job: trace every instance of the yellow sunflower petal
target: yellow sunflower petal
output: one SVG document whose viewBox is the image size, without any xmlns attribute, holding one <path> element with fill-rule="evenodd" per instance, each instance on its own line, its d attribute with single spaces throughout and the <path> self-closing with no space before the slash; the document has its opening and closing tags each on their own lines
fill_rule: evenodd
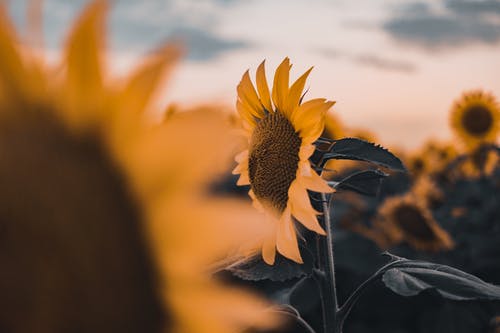
<svg viewBox="0 0 500 333">
<path fill-rule="evenodd" d="M 284 256 L 298 263 L 303 263 L 298 244 L 296 232 L 291 217 L 290 210 L 289 206 L 283 213 L 279 221 L 278 229 L 277 231 L 276 246 L 279 252 Z"/>
<path fill-rule="evenodd" d="M 237 185 L 250 185 L 250 180 L 249 178 L 248 171 L 242 171 L 239 178 L 237 182 Z"/>
<path fill-rule="evenodd" d="M 173 44 L 168 44 L 153 54 L 153 56 L 141 65 L 130 77 L 124 89 L 123 106 L 130 110 L 138 112 L 146 109 L 154 94 L 162 85 L 162 81 L 166 76 L 166 72 L 174 66 L 181 55 L 181 51 L 179 45 Z"/>
<path fill-rule="evenodd" d="M 103 32 L 105 15 L 107 7 L 106 1 L 96 0 L 88 6 L 78 20 L 68 40 L 65 51 L 65 57 L 67 65 L 67 83 L 71 97 L 76 99 L 80 98 L 82 103 L 91 96 L 93 96 L 102 89 L 102 84 L 101 51 L 104 44 L 104 36 Z M 75 100 L 76 104 L 81 101 Z"/>
<path fill-rule="evenodd" d="M 290 186 L 291 200 L 290 199 L 291 207 L 291 212 L 294 217 L 302 224 L 307 228 L 320 234 L 325 236 L 325 232 L 320 225 L 316 216 L 317 212 L 315 211 L 310 203 L 308 195 L 306 190 L 302 187 L 298 181 L 296 181 Z"/>
<path fill-rule="evenodd" d="M 249 152 L 248 149 L 247 149 L 236 155 L 235 160 L 239 163 L 243 162 L 244 161 L 248 161 L 248 156 Z"/>
<path fill-rule="evenodd" d="M 1 56 L 0 67 L 0 85 L 2 89 L 6 90 L 5 93 L 6 97 L 16 97 L 16 95 L 20 95 L 24 89 L 26 81 L 25 69 L 19 53 L 15 46 L 15 41 L 14 30 L 11 25 L 8 16 L 4 7 L 0 3 L 0 52 Z"/>
<path fill-rule="evenodd" d="M 305 84 L 306 81 L 309 75 L 313 68 L 312 66 L 310 69 L 306 71 L 303 75 L 296 80 L 290 88 L 287 101 L 287 107 L 286 109 L 290 112 L 292 112 L 295 108 L 299 106 L 300 100 Z"/>
<path fill-rule="evenodd" d="M 303 144 L 300 148 L 299 155 L 299 159 L 305 161 L 307 161 L 312 154 L 314 153 L 315 149 L 316 149 L 314 145 L 312 144 L 305 145 Z"/>
<path fill-rule="evenodd" d="M 244 171 L 246 171 L 248 170 L 248 166 L 247 168 L 244 164 L 239 164 L 232 170 L 232 174 L 235 175 L 240 174 Z"/>
<path fill-rule="evenodd" d="M 288 116 L 289 114 L 286 109 L 286 106 L 289 89 L 289 76 L 290 66 L 289 59 L 287 56 L 277 68 L 275 73 L 272 91 L 272 96 L 274 104 L 277 109 L 284 114 Z"/>
<path fill-rule="evenodd" d="M 303 186 L 308 189 L 316 192 L 325 193 L 333 193 L 334 191 L 321 176 L 320 176 L 313 170 L 309 167 L 311 171 L 308 176 L 303 176 L 299 178 Z"/>
<path fill-rule="evenodd" d="M 322 99 L 316 99 L 304 103 L 297 108 L 292 116 L 296 129 L 300 134 L 303 140 L 303 144 L 307 144 L 315 141 L 320 136 L 324 129 L 325 117 L 326 112 L 336 103 L 332 101 L 320 102 Z"/>
<path fill-rule="evenodd" d="M 260 99 L 263 105 L 268 112 L 272 112 L 273 110 L 270 97 L 270 94 L 266 77 L 265 70 L 265 59 L 259 66 L 256 73 L 256 83 L 258 92 L 260 96 Z"/>
<path fill-rule="evenodd" d="M 246 105 L 242 102 L 239 100 L 237 100 L 236 105 L 237 110 L 243 121 L 243 124 L 247 127 L 252 129 L 256 126 L 256 122 L 255 118 L 252 113 L 250 107 Z"/>
<path fill-rule="evenodd" d="M 273 265 L 275 261 L 276 251 L 276 242 L 273 237 L 269 237 L 263 242 L 262 253 L 263 260 L 269 265 Z"/>
<path fill-rule="evenodd" d="M 264 117 L 264 111 L 261 103 L 259 99 L 249 75 L 248 69 L 244 74 L 240 82 L 237 87 L 238 96 L 242 103 L 248 106 L 249 111 L 256 117 L 260 118 Z"/>
</svg>

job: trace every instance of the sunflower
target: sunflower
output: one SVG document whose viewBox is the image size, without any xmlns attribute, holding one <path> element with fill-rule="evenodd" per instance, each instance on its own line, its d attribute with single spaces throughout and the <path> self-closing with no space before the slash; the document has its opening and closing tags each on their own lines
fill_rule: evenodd
<svg viewBox="0 0 500 333">
<path fill-rule="evenodd" d="M 50 69 L 28 49 L 21 50 L 5 9 L 0 5 L 0 179 L 2 186 L 0 196 L 0 264 L 2 271 L 0 278 L 0 328 L 9 332 L 190 332 L 237 332 L 249 326 L 268 327 L 276 322 L 275 317 L 264 311 L 265 302 L 241 290 L 227 287 L 214 279 L 209 270 L 209 265 L 235 249 L 249 235 L 266 233 L 254 224 L 240 222 L 234 216 L 248 216 L 242 220 L 256 220 L 249 215 L 253 210 L 235 202 L 206 197 L 202 190 L 216 170 L 212 169 L 230 138 L 222 116 L 200 111 L 159 124 L 152 123 L 145 111 L 151 109 L 153 94 L 180 55 L 177 45 L 166 45 L 150 56 L 121 82 L 105 78 L 102 53 L 107 2 L 98 0 L 89 4 L 79 18 L 69 36 L 59 70 Z"/>
<path fill-rule="evenodd" d="M 323 132 L 321 136 L 324 137 L 334 140 L 336 140 L 340 139 L 345 136 L 345 131 L 346 131 L 343 124 L 337 115 L 336 115 L 332 113 L 328 113 L 326 116 L 325 120 L 325 124 Z"/>
<path fill-rule="evenodd" d="M 454 103 L 451 112 L 451 126 L 457 136 L 462 139 L 466 146 L 471 149 L 476 148 L 480 144 L 496 142 L 500 128 L 500 107 L 494 96 L 490 93 L 478 90 L 463 93 L 462 97 Z"/>
<path fill-rule="evenodd" d="M 428 176 L 424 176 L 419 178 L 418 178 L 412 186 L 410 190 L 413 195 L 420 200 L 423 200 L 426 205 L 431 209 L 435 209 L 440 207 L 445 201 L 445 197 L 442 191 L 439 189 L 437 184 Z"/>
<path fill-rule="evenodd" d="M 298 221 L 307 228 L 320 234 L 326 234 L 317 219 L 318 212 L 312 207 L 307 190 L 319 192 L 332 192 L 331 188 L 311 167 L 309 160 L 315 149 L 314 143 L 323 132 L 326 113 L 335 103 L 321 98 L 302 102 L 302 93 L 306 80 L 312 69 L 308 70 L 289 87 L 290 62 L 286 57 L 276 70 L 272 90 L 272 103 L 265 73 L 264 61 L 256 71 L 256 91 L 249 75 L 249 71 L 245 72 L 237 88 L 238 97 L 236 107 L 241 117 L 248 142 L 248 148 L 236 156 L 236 160 L 239 164 L 232 172 L 240 175 L 237 185 L 250 185 L 249 193 L 256 208 L 265 213 L 274 229 L 274 234 L 263 241 L 262 248 L 262 255 L 265 262 L 271 265 L 275 262 L 276 250 L 284 256 L 298 263 L 302 263 L 294 220 Z"/>
<path fill-rule="evenodd" d="M 499 164 L 499 156 L 497 151 L 487 150 L 482 149 L 479 147 L 470 152 L 465 160 L 458 168 L 460 173 L 464 178 L 473 179 L 477 179 L 483 177 L 492 175 Z"/>
<path fill-rule="evenodd" d="M 410 193 L 405 195 L 387 198 L 380 207 L 378 211 L 374 226 L 384 234 L 387 240 L 386 246 L 390 246 L 398 244 L 404 241 L 417 250 L 433 252 L 452 249 L 455 244 L 447 232 L 440 227 L 433 217 L 431 212 L 423 202 Z"/>
<path fill-rule="evenodd" d="M 417 178 L 424 175 L 441 173 L 457 155 L 457 152 L 453 145 L 448 142 L 433 140 L 431 139 L 426 142 L 418 149 L 412 152 L 405 158 L 405 162 L 413 177 Z"/>
<path fill-rule="evenodd" d="M 368 129 L 364 128 L 352 128 L 347 131 L 348 132 L 347 136 L 356 138 L 370 142 L 377 142 L 379 141 L 377 135 L 373 132 Z"/>
</svg>

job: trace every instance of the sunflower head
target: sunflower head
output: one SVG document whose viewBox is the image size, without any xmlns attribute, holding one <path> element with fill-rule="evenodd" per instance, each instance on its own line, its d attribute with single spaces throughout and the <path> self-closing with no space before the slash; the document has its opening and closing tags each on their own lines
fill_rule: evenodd
<svg viewBox="0 0 500 333">
<path fill-rule="evenodd" d="M 424 203 L 416 198 L 411 193 L 406 195 L 388 198 L 384 202 L 379 209 L 377 218 L 374 224 L 376 228 L 380 229 L 388 241 L 389 246 L 403 242 L 407 242 L 411 246 L 417 250 L 428 251 L 432 252 L 451 249 L 454 245 L 453 241 L 447 232 L 440 227 L 433 217 L 431 212 Z"/>
<path fill-rule="evenodd" d="M 451 126 L 455 133 L 465 144 L 469 148 L 474 148 L 483 143 L 491 143 L 496 142 L 500 128 L 500 107 L 494 96 L 490 93 L 479 90 L 466 92 L 454 104 L 451 111 Z"/>
<path fill-rule="evenodd" d="M 314 210 L 309 200 L 307 190 L 319 192 L 333 192 L 327 184 L 311 167 L 309 159 L 315 149 L 313 144 L 324 130 L 326 113 L 334 103 L 321 98 L 303 102 L 303 91 L 306 80 L 312 68 L 307 71 L 290 86 L 289 81 L 290 62 L 286 57 L 276 70 L 272 90 L 270 94 L 263 61 L 258 68 L 256 75 L 256 89 L 251 81 L 248 70 L 243 76 L 237 88 L 238 96 L 236 106 L 243 124 L 249 147 L 235 158 L 239 164 L 232 173 L 241 174 L 237 185 L 250 185 L 250 194 L 256 207 L 267 215 L 270 223 L 275 230 L 274 236 L 262 240 L 262 256 L 269 265 L 274 263 L 277 248 L 282 255 L 299 263 L 302 262 L 297 240 L 295 221 L 299 222 L 309 229 L 321 234 L 325 234 L 317 219 L 318 212 Z"/>
</svg>

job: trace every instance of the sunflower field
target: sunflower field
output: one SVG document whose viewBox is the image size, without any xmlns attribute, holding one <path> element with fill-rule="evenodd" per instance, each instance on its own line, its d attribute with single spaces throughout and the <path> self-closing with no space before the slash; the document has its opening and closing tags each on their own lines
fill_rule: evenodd
<svg viewBox="0 0 500 333">
<path fill-rule="evenodd" d="M 428 138 L 413 149 L 380 144 L 377 127 L 363 128 L 351 125 L 337 112 L 335 96 L 309 98 L 309 79 L 316 71 L 312 67 L 301 73 L 292 70 L 291 57 L 283 56 L 277 66 L 269 66 L 264 59 L 254 68 L 243 63 L 233 95 L 234 104 L 158 102 L 166 82 L 175 81 L 175 72 L 189 48 L 182 38 L 166 41 L 118 76 L 111 74 L 105 60 L 111 58 L 107 40 L 111 2 L 104 0 L 88 1 L 67 30 L 59 61 L 48 61 L 44 52 L 41 1 L 32 1 L 28 18 L 30 43 L 19 32 L 5 4 L 0 5 L 0 333 L 118 332 L 229 333 L 303 332 L 308 333 L 500 333 L 500 90 L 465 89 L 448 103 L 450 140 Z"/>
</svg>

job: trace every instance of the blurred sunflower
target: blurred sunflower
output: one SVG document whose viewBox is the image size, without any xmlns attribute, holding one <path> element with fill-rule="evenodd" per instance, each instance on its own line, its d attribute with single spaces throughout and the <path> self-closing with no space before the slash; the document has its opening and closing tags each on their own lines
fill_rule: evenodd
<svg viewBox="0 0 500 333">
<path fill-rule="evenodd" d="M 60 71 L 50 69 L 28 49 L 21 50 L 5 9 L 0 5 L 0 177 L 2 188 L 0 195 L 0 264 L 2 271 L 0 278 L 0 327 L 7 332 L 163 332 L 238 332 L 249 326 L 268 327 L 276 323 L 276 317 L 264 311 L 265 301 L 238 289 L 231 289 L 214 280 L 209 271 L 210 263 L 224 256 L 250 235 L 264 233 L 256 224 L 242 223 L 233 214 L 255 221 L 246 205 L 205 197 L 202 189 L 218 163 L 218 158 L 230 139 L 221 116 L 213 113 L 197 112 L 155 125 L 144 112 L 151 107 L 154 93 L 181 53 L 176 45 L 167 45 L 149 57 L 121 83 L 106 80 L 102 63 L 103 35 L 107 2 L 97 0 L 88 5 L 75 24 L 66 45 Z"/>
<path fill-rule="evenodd" d="M 347 136 L 356 138 L 370 142 L 378 142 L 379 140 L 376 134 L 370 130 L 365 128 L 352 128 L 347 131 Z"/>
<path fill-rule="evenodd" d="M 265 213 L 275 230 L 274 235 L 264 240 L 262 246 L 262 255 L 265 262 L 272 265 L 275 261 L 276 249 L 284 256 L 302 264 L 301 254 L 299 250 L 294 218 L 307 228 L 320 234 L 326 234 L 317 219 L 318 212 L 314 210 L 310 202 L 307 190 L 319 192 L 333 192 L 327 184 L 311 167 L 309 160 L 315 149 L 314 143 L 323 132 L 326 113 L 334 103 L 325 99 L 315 99 L 302 103 L 302 93 L 307 78 L 312 68 L 307 71 L 289 87 L 289 73 L 291 65 L 287 57 L 276 69 L 272 91 L 272 105 L 263 61 L 258 68 L 256 75 L 256 91 L 247 70 L 237 88 L 238 96 L 237 109 L 242 119 L 249 147 L 235 158 L 239 164 L 232 173 L 241 175 L 237 185 L 251 185 L 249 193 L 256 207 Z"/>
<path fill-rule="evenodd" d="M 387 242 L 381 247 L 387 247 L 399 244 L 404 241 L 417 250 L 432 252 L 451 249 L 454 245 L 453 241 L 447 232 L 440 227 L 433 217 L 431 212 L 426 206 L 424 202 L 410 194 L 392 197 L 385 200 L 378 211 L 374 226 L 383 233 Z"/>
<path fill-rule="evenodd" d="M 439 189 L 437 184 L 428 176 L 417 178 L 412 187 L 410 191 L 418 200 L 422 200 L 430 209 L 435 209 L 439 207 L 444 203 L 445 199 L 443 192 Z"/>
<path fill-rule="evenodd" d="M 413 177 L 417 178 L 423 175 L 427 175 L 439 173 L 443 171 L 453 159 L 457 156 L 457 152 L 453 145 L 447 142 L 433 140 L 431 139 L 426 142 L 418 149 L 412 152 L 405 158 L 405 162 L 408 166 L 408 168 Z"/>
<path fill-rule="evenodd" d="M 344 137 L 345 137 L 345 129 L 342 123 L 337 115 L 330 113 L 329 112 L 326 116 L 325 120 L 325 124 L 323 132 L 321 136 L 324 137 L 334 140 L 340 139 Z"/>
<path fill-rule="evenodd" d="M 497 140 L 500 128 L 500 107 L 494 96 L 490 93 L 485 92 L 481 90 L 466 92 L 454 104 L 451 111 L 451 126 L 457 136 L 462 139 L 465 144 L 468 148 L 473 149 L 479 145 L 485 143 L 493 143 Z"/>
<path fill-rule="evenodd" d="M 477 179 L 481 177 L 488 176 L 492 175 L 495 170 L 499 165 L 499 155 L 497 151 L 487 150 L 482 149 L 479 147 L 470 152 L 464 162 L 460 165 L 459 170 L 460 174 L 464 177 L 470 179 Z"/>
</svg>

